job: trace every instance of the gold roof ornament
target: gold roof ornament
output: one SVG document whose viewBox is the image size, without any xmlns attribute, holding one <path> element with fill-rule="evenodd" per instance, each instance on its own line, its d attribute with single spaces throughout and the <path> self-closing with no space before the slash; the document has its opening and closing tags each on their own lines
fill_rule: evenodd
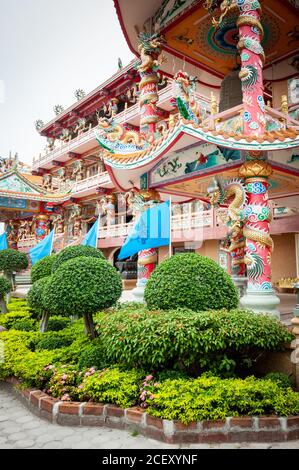
<svg viewBox="0 0 299 470">
<path fill-rule="evenodd" d="M 273 173 L 273 169 L 271 165 L 267 162 L 263 160 L 252 160 L 246 162 L 240 167 L 239 172 L 239 176 L 243 178 L 270 178 Z"/>
</svg>

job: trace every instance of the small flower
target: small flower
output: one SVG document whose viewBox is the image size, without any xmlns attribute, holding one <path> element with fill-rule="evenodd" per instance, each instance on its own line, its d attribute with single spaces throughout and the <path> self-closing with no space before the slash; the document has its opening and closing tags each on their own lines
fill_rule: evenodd
<svg viewBox="0 0 299 470">
<path fill-rule="evenodd" d="M 64 394 L 61 398 L 62 401 L 71 401 L 70 398 L 69 394 Z"/>
<path fill-rule="evenodd" d="M 83 387 L 83 384 L 82 384 L 77 387 L 80 389 L 84 388 Z"/>
<path fill-rule="evenodd" d="M 154 399 L 154 395 L 152 395 L 149 397 L 151 401 L 152 400 Z"/>
<path fill-rule="evenodd" d="M 152 380 L 153 379 L 153 375 L 149 375 L 145 378 L 145 382 L 146 380 L 147 382 Z"/>
<path fill-rule="evenodd" d="M 159 385 L 158 381 L 157 383 L 156 381 L 154 384 L 155 387 L 158 387 Z"/>
</svg>

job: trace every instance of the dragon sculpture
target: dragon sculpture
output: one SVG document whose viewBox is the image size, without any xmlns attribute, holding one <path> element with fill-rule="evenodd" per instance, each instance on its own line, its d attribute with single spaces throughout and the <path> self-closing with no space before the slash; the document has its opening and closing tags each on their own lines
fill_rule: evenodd
<svg viewBox="0 0 299 470">
<path fill-rule="evenodd" d="M 201 121 L 203 114 L 203 110 L 199 102 L 195 98 L 195 94 L 197 78 L 189 75 L 186 72 L 180 71 L 174 75 L 174 77 L 176 102 L 178 109 L 180 113 L 185 119 L 194 121 L 197 125 Z"/>
<path fill-rule="evenodd" d="M 228 214 L 225 221 L 228 227 L 228 235 L 230 242 L 230 246 L 228 250 L 232 256 L 233 273 L 241 276 L 245 274 L 245 265 L 247 265 L 248 275 L 251 281 L 257 280 L 263 272 L 264 266 L 262 257 L 255 251 L 251 245 L 254 244 L 261 249 L 268 248 L 272 253 L 274 246 L 273 240 L 270 235 L 257 224 L 261 222 L 270 223 L 272 219 L 272 213 L 266 201 L 260 205 L 254 204 L 248 204 L 248 192 L 258 190 L 251 185 L 257 185 L 257 183 L 251 183 L 244 185 L 241 180 L 234 180 L 223 183 L 215 177 L 213 185 L 208 190 L 208 195 L 212 205 L 216 206 L 221 204 L 228 203 Z M 250 247 L 250 252 L 245 253 L 246 240 Z"/>
<path fill-rule="evenodd" d="M 231 253 L 232 259 L 232 268 L 233 274 L 240 276 L 244 276 L 246 271 L 245 260 L 245 248 L 246 244 L 244 234 L 244 220 L 243 213 L 246 202 L 246 192 L 242 181 L 236 179 L 223 183 L 215 177 L 213 186 L 208 189 L 209 197 L 212 205 L 217 206 L 225 203 L 229 203 L 227 216 L 225 221 L 228 228 L 228 234 L 230 245 L 227 251 Z"/>
<path fill-rule="evenodd" d="M 143 148 L 146 143 L 144 137 L 139 133 L 135 131 L 130 130 L 126 130 L 122 125 L 118 124 L 112 119 L 100 118 L 98 121 L 99 128 L 105 131 L 105 135 L 106 139 L 110 142 L 118 142 L 122 144 L 131 144 L 137 147 Z M 109 144 L 107 149 L 104 144 L 101 138 L 101 142 L 99 142 L 102 146 L 108 150 L 112 149 Z"/>
</svg>

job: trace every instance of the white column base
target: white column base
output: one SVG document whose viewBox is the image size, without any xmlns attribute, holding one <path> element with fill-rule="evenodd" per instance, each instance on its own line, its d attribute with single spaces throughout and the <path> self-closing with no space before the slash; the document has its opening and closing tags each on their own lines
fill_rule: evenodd
<svg viewBox="0 0 299 470">
<path fill-rule="evenodd" d="M 240 299 L 240 303 L 243 308 L 250 310 L 252 310 L 257 313 L 266 313 L 279 319 L 280 319 L 280 313 L 277 307 L 278 307 L 280 303 L 280 299 L 276 294 L 274 290 L 266 291 L 255 291 L 247 289 L 246 295 Z"/>
<path fill-rule="evenodd" d="M 132 300 L 134 302 L 144 302 L 144 296 L 145 284 L 138 285 L 137 283 L 137 285 L 132 291 L 132 293 L 134 297 Z"/>
</svg>

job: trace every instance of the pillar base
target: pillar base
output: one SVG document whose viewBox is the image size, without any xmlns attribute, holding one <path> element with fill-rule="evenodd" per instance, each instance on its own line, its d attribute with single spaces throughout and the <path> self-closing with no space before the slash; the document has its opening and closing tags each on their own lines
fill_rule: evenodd
<svg viewBox="0 0 299 470">
<path fill-rule="evenodd" d="M 280 303 L 280 300 L 276 294 L 274 290 L 268 291 L 256 291 L 247 289 L 246 295 L 241 298 L 240 301 L 241 306 L 246 309 L 252 310 L 257 313 L 266 313 L 279 319 L 280 319 L 280 313 L 277 308 Z"/>
<path fill-rule="evenodd" d="M 235 276 L 234 274 L 232 277 L 232 279 L 235 285 L 238 290 L 240 298 L 241 298 L 244 296 L 245 296 L 247 284 L 247 277 Z"/>
<path fill-rule="evenodd" d="M 137 286 L 131 291 L 134 297 L 132 300 L 134 302 L 144 302 L 144 298 L 145 284 Z"/>
</svg>

